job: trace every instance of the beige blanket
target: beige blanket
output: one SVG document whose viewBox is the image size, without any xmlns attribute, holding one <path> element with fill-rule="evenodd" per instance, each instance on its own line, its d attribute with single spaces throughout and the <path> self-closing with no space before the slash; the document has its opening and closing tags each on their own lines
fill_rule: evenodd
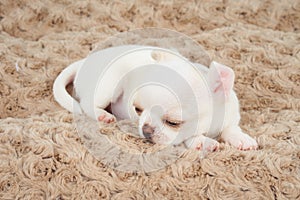
<svg viewBox="0 0 300 200">
<path fill-rule="evenodd" d="M 278 1 L 249 0 L 199 1 L 170 0 L 162 1 L 147 0 L 137 1 L 101 1 L 43 0 L 1 0 L 0 5 L 0 199 L 174 199 L 300 199 L 300 193 L 300 2 L 296 0 Z M 52 84 L 59 72 L 71 63 L 86 56 L 94 49 L 96 44 L 115 34 L 141 27 L 155 27 L 168 28 L 186 34 L 203 46 L 213 59 L 232 67 L 236 74 L 235 89 L 240 100 L 242 117 L 241 124 L 242 129 L 257 139 L 260 147 L 258 151 L 240 151 L 222 143 L 220 150 L 210 154 L 200 161 L 198 154 L 193 151 L 187 151 L 161 169 L 150 172 L 128 172 L 121 171 L 95 157 L 87 148 L 85 141 L 79 135 L 72 115 L 62 108 L 54 101 L 52 93 Z M 121 147 L 135 146 L 130 151 L 136 151 L 142 148 L 156 148 L 135 138 L 122 133 L 118 125 L 106 126 L 99 124 L 99 131 Z"/>
</svg>

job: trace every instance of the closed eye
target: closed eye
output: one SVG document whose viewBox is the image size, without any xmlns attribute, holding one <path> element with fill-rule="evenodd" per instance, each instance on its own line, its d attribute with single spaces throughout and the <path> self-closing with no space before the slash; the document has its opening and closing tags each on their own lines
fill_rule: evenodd
<svg viewBox="0 0 300 200">
<path fill-rule="evenodd" d="M 170 120 L 164 120 L 164 123 L 168 126 L 172 128 L 178 128 L 184 123 L 182 121 Z"/>
</svg>

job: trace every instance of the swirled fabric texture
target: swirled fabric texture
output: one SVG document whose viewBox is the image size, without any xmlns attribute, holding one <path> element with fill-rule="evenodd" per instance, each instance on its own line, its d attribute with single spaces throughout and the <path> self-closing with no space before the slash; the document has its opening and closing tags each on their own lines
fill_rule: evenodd
<svg viewBox="0 0 300 200">
<path fill-rule="evenodd" d="M 300 2 L 296 0 L 279 1 L 265 0 L 225 0 L 177 1 L 173 0 L 161 1 L 150 0 L 110 1 L 35 0 L 23 1 L 1 0 L 0 5 L 0 199 L 241 199 L 300 199 Z M 235 90 L 240 100 L 242 129 L 257 139 L 260 147 L 257 151 L 240 151 L 222 143 L 219 151 L 210 154 L 200 160 L 193 150 L 186 153 L 162 169 L 149 173 L 122 172 L 106 165 L 90 153 L 77 133 L 72 115 L 58 105 L 53 98 L 52 91 L 53 82 L 62 69 L 71 63 L 86 56 L 94 49 L 96 44 L 115 34 L 142 27 L 156 27 L 172 29 L 186 34 L 203 46 L 212 59 L 232 67 L 236 75 Z M 129 136 L 124 136 L 118 127 L 100 125 L 101 133 L 115 141 L 121 146 L 135 145 L 133 152 L 149 145 Z M 130 124 L 125 131 L 132 130 Z"/>
</svg>

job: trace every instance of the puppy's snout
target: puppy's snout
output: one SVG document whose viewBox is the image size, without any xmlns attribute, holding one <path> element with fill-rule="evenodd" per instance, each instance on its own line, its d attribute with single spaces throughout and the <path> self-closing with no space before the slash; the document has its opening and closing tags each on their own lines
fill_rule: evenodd
<svg viewBox="0 0 300 200">
<path fill-rule="evenodd" d="M 151 139 L 152 135 L 154 132 L 154 128 L 148 124 L 144 124 L 142 128 L 143 134 L 145 137 L 145 138 L 150 139 Z"/>
</svg>

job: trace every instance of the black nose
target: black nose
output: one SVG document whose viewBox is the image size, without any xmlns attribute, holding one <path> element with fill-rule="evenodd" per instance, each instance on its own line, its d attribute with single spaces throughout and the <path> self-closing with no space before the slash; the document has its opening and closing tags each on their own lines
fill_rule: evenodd
<svg viewBox="0 0 300 200">
<path fill-rule="evenodd" d="M 154 132 L 154 128 L 148 124 L 144 124 L 142 128 L 143 134 L 144 135 L 146 139 L 151 139 L 152 135 Z"/>
</svg>

